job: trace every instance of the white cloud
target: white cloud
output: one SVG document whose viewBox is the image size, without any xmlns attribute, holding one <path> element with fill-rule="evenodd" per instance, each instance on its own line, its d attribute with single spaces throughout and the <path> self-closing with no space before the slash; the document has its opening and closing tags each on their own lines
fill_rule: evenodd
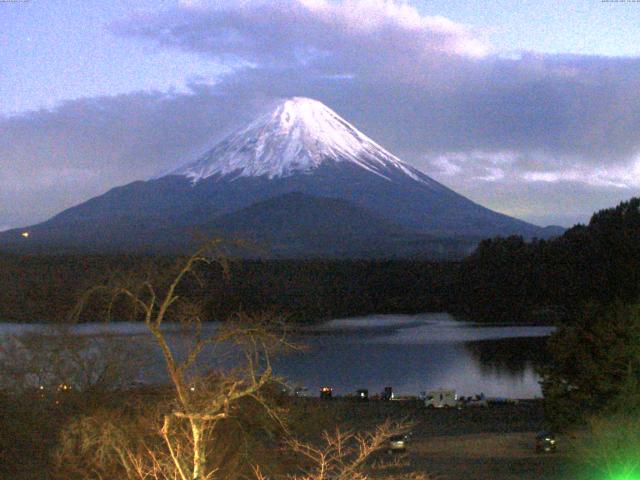
<svg viewBox="0 0 640 480">
<path fill-rule="evenodd" d="M 447 185 L 484 205 L 507 214 L 541 224 L 555 223 L 569 226 L 578 221 L 585 222 L 594 211 L 614 205 L 618 202 L 640 194 L 640 159 L 630 163 L 624 162 L 618 165 L 595 165 L 578 156 L 549 156 L 544 154 L 507 151 L 475 151 L 466 152 L 450 152 L 443 154 L 423 156 L 422 169 Z"/>
<path fill-rule="evenodd" d="M 595 187 L 611 187 L 623 189 L 640 189 L 640 159 L 609 166 L 591 164 L 579 156 L 550 156 L 546 154 L 508 151 L 492 151 L 473 150 L 468 152 L 449 152 L 432 156 L 428 155 L 424 156 L 424 166 L 432 173 L 451 176 L 464 174 L 470 180 L 496 181 L 506 179 L 513 181 L 559 183 L 563 182 L 580 183 Z"/>
<path fill-rule="evenodd" d="M 590 168 L 578 165 L 572 169 L 537 171 L 530 171 L 524 172 L 520 175 L 525 181 L 554 183 L 569 182 L 583 183 L 595 187 L 611 187 L 630 190 L 640 188 L 640 162 L 636 161 L 635 164 L 625 167 L 616 167 L 607 169 L 600 167 Z"/>
<path fill-rule="evenodd" d="M 424 168 L 433 175 L 445 175 L 451 177 L 463 177 L 469 182 L 479 181 L 488 182 L 497 182 L 504 179 L 507 174 L 519 160 L 518 154 L 510 151 L 498 151 L 494 152 L 478 150 L 472 150 L 468 152 L 449 152 L 433 156 L 427 155 L 423 158 Z"/>
<path fill-rule="evenodd" d="M 501 180 L 505 178 L 505 174 L 503 170 L 499 168 L 495 167 L 488 167 L 487 169 L 488 171 L 486 175 L 476 177 L 480 180 L 488 182 L 496 182 Z"/>
<path fill-rule="evenodd" d="M 198 52 L 216 58 L 238 57 L 261 64 L 296 65 L 302 51 L 315 59 L 314 67 L 333 73 L 340 73 L 345 70 L 363 72 L 382 67 L 400 69 L 399 74 L 411 74 L 417 66 L 430 64 L 434 61 L 444 61 L 446 56 L 458 56 L 476 59 L 486 56 L 490 51 L 490 46 L 476 35 L 471 28 L 440 16 L 424 16 L 408 3 L 389 0 L 345 0 L 341 2 L 330 2 L 322 0 L 287 0 L 272 2 L 250 0 L 239 2 L 216 2 L 190 1 L 173 10 L 153 15 L 148 13 L 134 15 L 113 25 L 114 32 L 146 38 L 165 46 Z"/>
<path fill-rule="evenodd" d="M 430 165 L 433 170 L 446 176 L 454 176 L 459 174 L 462 172 L 462 168 L 445 155 L 439 155 L 430 161 Z"/>
</svg>

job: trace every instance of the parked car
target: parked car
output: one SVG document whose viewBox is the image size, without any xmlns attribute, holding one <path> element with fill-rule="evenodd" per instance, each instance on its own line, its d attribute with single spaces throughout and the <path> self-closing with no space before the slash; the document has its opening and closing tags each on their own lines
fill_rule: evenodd
<svg viewBox="0 0 640 480">
<path fill-rule="evenodd" d="M 488 407 L 489 404 L 487 398 L 482 394 L 478 394 L 473 396 L 461 397 L 460 400 L 460 404 L 465 407 Z"/>
<path fill-rule="evenodd" d="M 385 387 L 381 397 L 382 400 L 389 401 L 393 399 L 394 395 L 393 390 L 391 386 L 386 386 L 388 387 Z"/>
<path fill-rule="evenodd" d="M 399 434 L 398 435 L 394 435 L 389 438 L 388 442 L 388 446 L 387 450 L 389 454 L 398 453 L 404 453 L 406 450 L 406 446 L 409 435 Z"/>
<path fill-rule="evenodd" d="M 458 407 L 458 398 L 455 390 L 445 389 L 440 389 L 427 392 L 426 397 L 424 403 L 427 408 L 454 408 Z"/>
<path fill-rule="evenodd" d="M 555 435 L 550 432 L 544 431 L 536 434 L 535 445 L 535 449 L 537 453 L 551 453 L 555 452 L 557 447 Z"/>
<path fill-rule="evenodd" d="M 320 390 L 320 398 L 327 399 L 333 398 L 332 397 L 332 388 L 328 386 L 323 386 Z"/>
</svg>

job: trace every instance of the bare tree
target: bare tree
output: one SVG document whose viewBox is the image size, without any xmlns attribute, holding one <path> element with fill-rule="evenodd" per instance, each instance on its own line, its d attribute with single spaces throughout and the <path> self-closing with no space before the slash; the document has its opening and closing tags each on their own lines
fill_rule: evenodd
<svg viewBox="0 0 640 480">
<path fill-rule="evenodd" d="M 407 432 L 411 425 L 405 422 L 394 423 L 388 420 L 370 432 L 358 433 L 338 429 L 332 434 L 324 432 L 320 445 L 314 445 L 291 438 L 287 443 L 288 449 L 301 457 L 297 471 L 287 477 L 290 480 L 366 480 L 370 478 L 368 470 L 381 470 L 387 465 L 386 461 L 371 462 L 375 454 L 386 449 L 390 437 Z M 269 480 L 260 467 L 256 465 L 254 472 L 257 480 Z M 411 474 L 403 476 L 404 479 L 427 480 L 427 476 Z M 395 477 L 385 476 L 389 480 Z"/>
<path fill-rule="evenodd" d="M 269 357 L 275 349 L 286 344 L 283 335 L 282 323 L 271 316 L 239 314 L 212 331 L 203 327 L 203 313 L 201 304 L 179 293 L 187 277 L 201 283 L 199 267 L 217 264 L 227 276 L 230 263 L 219 253 L 220 239 L 208 243 L 186 259 L 166 286 L 158 286 L 152 277 L 121 277 L 107 285 L 93 287 L 83 298 L 75 314 L 79 315 L 95 294 L 103 294 L 109 298 L 109 311 L 119 300 L 126 299 L 141 317 L 160 350 L 175 397 L 173 408 L 162 416 L 162 425 L 159 429 L 168 457 L 150 448 L 141 456 L 130 451 L 120 455 L 126 470 L 137 478 L 167 478 L 185 480 L 202 480 L 214 478 L 216 472 L 207 463 L 207 441 L 220 421 L 231 417 L 238 402 L 243 399 L 251 399 L 264 406 L 273 418 L 279 419 L 278 411 L 269 406 L 262 391 L 274 378 Z M 204 375 L 200 365 L 203 355 L 211 356 L 220 364 L 222 358 L 237 356 L 239 351 L 243 358 L 242 367 L 227 368 L 221 367 Z M 164 325 L 170 321 L 180 326 L 179 336 L 187 343 L 182 350 L 173 342 Z"/>
<path fill-rule="evenodd" d="M 126 417 L 121 413 L 82 418 L 68 429 L 62 440 L 64 447 L 58 461 L 59 466 L 73 456 L 79 468 L 72 473 L 78 478 L 114 478 L 113 461 L 118 464 L 117 476 L 137 480 L 210 480 L 224 475 L 210 459 L 214 442 L 220 434 L 223 422 L 238 416 L 249 402 L 257 406 L 278 424 L 286 439 L 283 453 L 296 457 L 294 473 L 289 478 L 300 480 L 363 480 L 367 477 L 365 466 L 372 455 L 385 447 L 390 436 L 406 430 L 406 425 L 385 423 L 370 433 L 336 432 L 332 435 L 325 433 L 320 447 L 291 438 L 280 411 L 269 401 L 268 388 L 275 381 L 270 359 L 273 352 L 283 347 L 291 347 L 284 337 L 283 323 L 272 315 L 251 315 L 240 313 L 214 328 L 203 323 L 203 306 L 184 289 L 188 279 L 200 284 L 201 266 L 212 267 L 215 263 L 228 275 L 229 263 L 217 252 L 221 241 L 212 241 L 185 260 L 163 285 L 153 276 L 124 276 L 88 291 L 76 311 L 77 316 L 96 294 L 106 295 L 108 311 L 123 299 L 133 306 L 133 312 L 141 318 L 161 352 L 172 391 L 172 400 L 167 409 L 160 405 L 156 413 Z M 205 372 L 203 359 L 215 362 L 216 368 Z M 258 480 L 266 479 L 261 466 L 253 470 Z M 179 326 L 178 330 L 167 330 L 167 323 Z M 72 478 L 66 471 L 59 478 Z"/>
<path fill-rule="evenodd" d="M 124 342 L 112 335 L 84 335 L 73 331 L 71 324 L 56 324 L 23 333 L 0 338 L 0 389 L 16 395 L 37 391 L 47 396 L 62 388 L 80 392 L 113 390 L 125 387 L 135 380 L 138 369 L 142 367 L 147 352 L 143 342 L 139 342 L 134 339 Z"/>
</svg>

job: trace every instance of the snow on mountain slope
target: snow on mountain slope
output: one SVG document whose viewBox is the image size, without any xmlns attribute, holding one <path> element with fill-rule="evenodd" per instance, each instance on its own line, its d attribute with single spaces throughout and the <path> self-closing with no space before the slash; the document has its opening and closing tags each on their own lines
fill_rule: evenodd
<svg viewBox="0 0 640 480">
<path fill-rule="evenodd" d="M 307 98 L 295 97 L 281 101 L 270 113 L 260 117 L 249 125 L 224 139 L 195 162 L 183 166 L 169 174 L 185 176 L 195 183 L 214 175 L 228 176 L 232 178 L 266 176 L 270 179 L 289 176 L 297 172 L 309 173 L 326 161 L 350 162 L 380 177 L 391 180 L 391 173 L 401 173 L 436 190 L 442 186 L 397 158 L 358 130 L 320 102 Z"/>
<path fill-rule="evenodd" d="M 27 242 L 22 235 L 24 228 L 0 233 L 0 248 L 17 248 L 26 251 L 73 251 L 78 248 L 99 252 L 128 251 L 161 252 L 190 251 L 193 233 L 217 227 L 226 235 L 241 232 L 247 237 L 270 246 L 273 255 L 351 255 L 404 256 L 467 251 L 474 238 L 517 234 L 529 238 L 544 238 L 553 233 L 544 229 L 490 210 L 445 187 L 391 154 L 319 102 L 304 98 L 292 98 L 281 102 L 271 111 L 216 145 L 197 160 L 162 176 L 117 187 L 62 212 L 41 224 L 26 227 L 30 234 Z M 435 244 L 428 239 L 441 238 Z"/>
</svg>

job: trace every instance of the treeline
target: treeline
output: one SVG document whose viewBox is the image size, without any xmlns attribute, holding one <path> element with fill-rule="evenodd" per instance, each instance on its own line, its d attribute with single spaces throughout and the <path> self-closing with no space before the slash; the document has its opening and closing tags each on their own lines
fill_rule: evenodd
<svg viewBox="0 0 640 480">
<path fill-rule="evenodd" d="M 502 320 L 547 318 L 552 320 L 571 319 L 588 302 L 609 304 L 617 300 L 626 303 L 635 301 L 640 293 L 640 198 L 634 198 L 613 208 L 600 211 L 593 215 L 588 225 L 577 225 L 555 239 L 526 242 L 520 237 L 497 238 L 482 241 L 474 253 L 462 263 L 460 270 L 458 303 L 463 304 L 466 312 L 479 319 Z"/>
<path fill-rule="evenodd" d="M 240 310 L 251 312 L 270 310 L 287 315 L 294 321 L 311 321 L 375 313 L 415 313 L 431 311 L 447 311 L 463 314 L 475 320 L 497 322 L 555 322 L 574 317 L 586 302 L 605 304 L 618 300 L 626 303 L 635 300 L 640 295 L 640 198 L 634 198 L 615 207 L 595 213 L 587 225 L 577 225 L 555 239 L 526 242 L 520 237 L 496 238 L 482 241 L 473 254 L 460 262 L 431 262 L 423 260 L 232 260 L 230 276 L 224 276 L 220 268 L 212 267 L 202 272 L 201 282 L 190 281 L 185 289 L 197 289 L 199 297 L 205 299 L 206 311 L 211 319 L 223 319 Z M 23 322 L 48 322 L 63 319 L 77 302 L 81 292 L 119 272 L 148 275 L 156 279 L 170 274 L 181 258 L 124 255 L 30 256 L 0 254 L 0 321 Z"/>
<path fill-rule="evenodd" d="M 197 289 L 199 298 L 204 298 L 208 319 L 223 319 L 240 310 L 247 312 L 275 311 L 287 316 L 293 321 L 312 321 L 373 313 L 414 313 L 445 310 L 454 303 L 458 271 L 458 264 L 405 260 L 374 261 L 314 260 L 271 260 L 259 261 L 240 260 L 231 262 L 230 274 L 226 277 L 216 265 L 201 272 L 199 281 L 193 278 L 188 279 L 184 294 L 188 295 Z M 91 287 L 108 281 L 114 275 L 148 275 L 157 281 L 158 277 L 170 275 L 179 259 L 168 257 L 115 256 L 30 256 L 0 255 L 0 321 L 35 323 L 58 321 L 67 317 L 79 300 L 82 293 Z M 127 317 L 127 311 L 119 317 Z"/>
</svg>

